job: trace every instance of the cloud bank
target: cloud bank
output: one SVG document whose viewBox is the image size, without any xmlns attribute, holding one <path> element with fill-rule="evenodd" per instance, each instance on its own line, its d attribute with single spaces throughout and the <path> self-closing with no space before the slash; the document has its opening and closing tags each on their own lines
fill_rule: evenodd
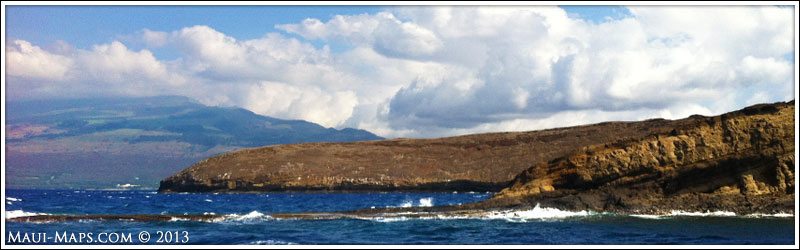
<svg viewBox="0 0 800 250">
<path fill-rule="evenodd" d="M 300 23 L 275 25 L 282 33 L 269 33 L 258 39 L 238 40 L 203 24 L 172 31 L 143 30 L 136 34 L 151 48 L 168 46 L 181 52 L 177 60 L 159 60 L 148 50 L 133 51 L 117 41 L 87 49 L 68 48 L 49 51 L 21 39 L 6 45 L 8 98 L 43 98 L 68 96 L 119 95 L 133 96 L 171 94 L 190 96 L 208 105 L 239 106 L 264 115 L 287 119 L 304 119 L 330 127 L 357 127 L 387 137 L 430 137 L 482 132 L 530 130 L 616 120 L 637 120 L 658 117 L 674 119 L 694 114 L 714 115 L 755 103 L 794 99 L 794 65 L 785 55 L 794 53 L 793 9 L 770 6 L 709 7 L 687 6 L 629 7 L 630 17 L 598 23 L 571 17 L 559 7 L 440 6 L 391 8 L 373 15 L 336 16 L 328 20 L 306 19 Z M 327 45 L 320 48 L 311 43 L 348 45 L 349 50 L 333 53 Z"/>
</svg>

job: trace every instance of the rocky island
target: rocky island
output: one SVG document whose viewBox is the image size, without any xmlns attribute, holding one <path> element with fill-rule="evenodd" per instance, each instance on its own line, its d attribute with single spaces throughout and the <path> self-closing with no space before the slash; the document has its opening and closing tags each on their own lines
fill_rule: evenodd
<svg viewBox="0 0 800 250">
<path fill-rule="evenodd" d="M 417 191 L 421 192 L 462 191 L 498 191 L 504 188 L 522 171 L 539 162 L 547 162 L 589 145 L 607 144 L 622 140 L 637 140 L 653 134 L 665 133 L 692 120 L 676 120 L 653 119 L 640 122 L 609 122 L 589 125 L 525 132 L 492 133 L 430 139 L 399 139 L 342 143 L 304 143 L 251 148 L 223 154 L 205 159 L 182 171 L 161 181 L 159 192 L 269 192 L 292 191 Z"/>
<path fill-rule="evenodd" d="M 655 119 L 638 122 L 611 122 L 582 126 L 527 132 L 481 134 L 435 139 L 401 139 L 344 143 L 314 143 L 272 146 L 238 151 L 208 158 L 161 182 L 160 192 L 331 191 L 499 191 L 489 200 L 468 206 L 491 207 L 504 207 L 535 204 L 566 209 L 623 212 L 652 212 L 653 208 L 664 209 L 703 210 L 716 209 L 743 212 L 794 211 L 795 160 L 794 101 L 756 105 L 715 117 L 693 116 L 678 120 Z"/>
</svg>

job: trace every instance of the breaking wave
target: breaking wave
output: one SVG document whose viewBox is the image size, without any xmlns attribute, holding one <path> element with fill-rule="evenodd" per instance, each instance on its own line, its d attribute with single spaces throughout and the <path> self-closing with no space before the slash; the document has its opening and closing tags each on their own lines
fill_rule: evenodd
<svg viewBox="0 0 800 250">
<path fill-rule="evenodd" d="M 538 203 L 533 209 L 527 210 L 513 210 L 492 212 L 483 217 L 486 219 L 502 219 L 513 222 L 525 222 L 529 220 L 551 220 L 564 219 L 572 217 L 583 217 L 600 214 L 601 213 L 586 211 L 581 211 L 575 212 L 562 210 L 554 208 L 542 208 Z"/>
<path fill-rule="evenodd" d="M 358 219 L 378 221 L 376 222 L 399 222 L 411 220 L 428 219 L 472 219 L 495 220 L 505 220 L 511 222 L 545 221 L 556 220 L 562 220 L 572 218 L 581 218 L 597 216 L 627 216 L 648 219 L 663 219 L 683 217 L 729 217 L 752 218 L 777 217 L 778 218 L 793 217 L 795 215 L 788 213 L 738 215 L 734 212 L 722 211 L 692 212 L 677 210 L 670 211 L 669 213 L 657 215 L 655 214 L 638 214 L 622 215 L 604 212 L 582 211 L 569 211 L 553 208 L 541 207 L 538 203 L 534 208 L 525 210 L 514 210 L 492 211 L 467 215 L 433 214 L 430 213 L 408 212 L 389 214 L 385 216 L 371 217 L 362 217 Z"/>
<path fill-rule="evenodd" d="M 432 207 L 433 205 L 433 198 L 429 197 L 427 198 L 421 198 L 419 201 L 418 206 L 423 207 Z"/>
<path fill-rule="evenodd" d="M 275 220 L 274 218 L 270 216 L 257 211 L 253 211 L 246 214 L 237 214 L 237 213 L 225 215 L 218 219 L 213 222 L 243 222 L 248 223 Z"/>
<path fill-rule="evenodd" d="M 514 210 L 494 211 L 470 215 L 433 214 L 409 212 L 397 213 L 385 216 L 373 217 L 363 217 L 358 219 L 372 220 L 379 222 L 397 222 L 406 221 L 414 219 L 438 219 L 442 220 L 455 219 L 473 219 L 496 220 L 505 220 L 511 222 L 526 222 L 530 220 L 542 221 L 551 220 L 558 220 L 573 217 L 583 217 L 602 214 L 597 212 L 582 211 L 576 212 L 560 210 L 555 208 L 542 208 L 537 204 L 533 209 L 525 210 Z"/>
<path fill-rule="evenodd" d="M 44 215 L 50 215 L 46 213 L 38 213 L 28 212 L 21 210 L 13 210 L 11 211 L 6 211 L 5 214 L 7 219 L 10 218 L 25 217 L 29 216 Z"/>
<path fill-rule="evenodd" d="M 756 213 L 757 214 L 738 215 L 734 212 L 726 211 L 717 211 L 695 212 L 690 212 L 679 210 L 673 210 L 668 213 L 664 214 L 632 214 L 628 216 L 647 219 L 663 219 L 679 217 L 733 217 L 752 218 L 775 217 L 777 218 L 792 217 L 795 215 L 787 213 L 766 214 Z"/>
<path fill-rule="evenodd" d="M 259 240 L 251 242 L 248 244 L 255 245 L 294 245 L 297 243 L 283 241 L 279 240 Z"/>
<path fill-rule="evenodd" d="M 428 197 L 424 198 L 420 198 L 416 204 L 417 207 L 432 207 L 433 205 L 433 198 L 431 197 Z M 387 208 L 392 208 L 396 207 L 407 208 L 413 207 L 415 206 L 413 201 L 409 200 L 408 200 L 397 206 L 387 206 Z"/>
</svg>

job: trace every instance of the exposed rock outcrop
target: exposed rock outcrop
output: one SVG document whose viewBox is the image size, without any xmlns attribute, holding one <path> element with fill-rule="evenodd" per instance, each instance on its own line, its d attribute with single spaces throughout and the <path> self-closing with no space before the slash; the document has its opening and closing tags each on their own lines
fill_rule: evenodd
<svg viewBox="0 0 800 250">
<path fill-rule="evenodd" d="M 714 117 L 693 117 L 666 133 L 656 133 L 641 139 L 622 140 L 609 144 L 600 144 L 588 146 L 578 151 L 548 162 L 541 162 L 529 168 L 516 177 L 510 186 L 495 195 L 492 199 L 527 205 L 539 203 L 543 205 L 567 209 L 621 212 L 655 212 L 667 210 L 685 210 L 690 211 L 722 210 L 740 213 L 792 211 L 794 207 L 795 141 L 793 102 L 756 106 Z"/>
</svg>

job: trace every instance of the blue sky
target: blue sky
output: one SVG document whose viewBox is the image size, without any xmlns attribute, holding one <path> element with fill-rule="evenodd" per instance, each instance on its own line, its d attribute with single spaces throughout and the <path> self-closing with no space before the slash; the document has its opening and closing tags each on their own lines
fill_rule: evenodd
<svg viewBox="0 0 800 250">
<path fill-rule="evenodd" d="M 125 40 L 125 36 L 134 34 L 144 29 L 170 31 L 197 25 L 207 25 L 234 38 L 243 40 L 259 38 L 270 32 L 278 32 L 273 26 L 277 24 L 296 23 L 308 18 L 328 19 L 336 15 L 374 14 L 384 8 L 380 6 L 7 6 L 7 21 L 6 40 L 21 39 L 38 44 L 51 44 L 59 40 L 67 41 L 75 47 L 87 49 L 96 44 L 109 43 L 115 40 Z M 155 50 L 156 56 L 172 59 L 178 56 L 170 50 Z M 131 43 L 133 49 L 141 49 L 142 44 Z"/>
<path fill-rule="evenodd" d="M 483 132 L 532 130 L 615 120 L 639 120 L 657 117 L 675 119 L 695 114 L 715 115 L 757 103 L 793 100 L 795 39 L 793 31 L 795 6 L 533 6 L 75 6 L 5 6 L 6 98 L 17 99 L 111 96 L 185 95 L 208 105 L 239 106 L 263 115 L 286 119 L 301 119 L 336 128 L 353 127 L 368 130 L 384 137 L 433 137 Z"/>
<path fill-rule="evenodd" d="M 278 24 L 298 23 L 307 18 L 327 20 L 336 15 L 374 14 L 391 6 L 7 6 L 6 40 L 20 39 L 47 46 L 61 39 L 78 48 L 88 49 L 93 45 L 111 42 L 115 40 L 126 40 L 125 36 L 134 34 L 144 29 L 170 31 L 197 25 L 207 25 L 234 38 L 242 40 L 259 38 L 270 32 L 283 32 L 273 27 Z M 594 22 L 607 22 L 608 18 L 619 19 L 631 14 L 626 8 L 619 6 L 569 6 L 560 6 L 575 17 Z M 158 49 L 153 51 L 158 58 L 173 59 L 178 56 L 172 49 Z M 334 51 L 341 51 L 350 47 L 334 43 L 330 45 Z M 133 49 L 142 49 L 144 45 L 129 41 L 128 46 Z M 318 41 L 312 41 L 316 47 L 325 45 Z M 292 37 L 298 37 L 291 34 L 286 34 Z"/>
</svg>

